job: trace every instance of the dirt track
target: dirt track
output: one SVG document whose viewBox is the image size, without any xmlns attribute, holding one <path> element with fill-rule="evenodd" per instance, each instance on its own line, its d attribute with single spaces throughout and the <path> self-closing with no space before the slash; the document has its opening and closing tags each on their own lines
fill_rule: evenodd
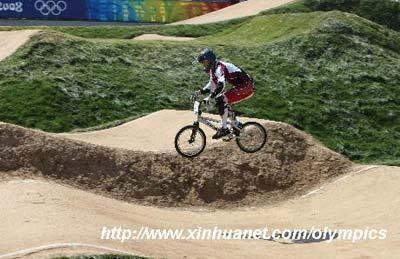
<svg viewBox="0 0 400 259">
<path fill-rule="evenodd" d="M 157 153 L 110 148 L 73 140 L 8 124 L 0 124 L 0 168 L 2 181 L 0 181 L 0 206 L 6 213 L 2 215 L 1 232 L 7 234 L 7 238 L 0 240 L 0 255 L 36 247 L 43 247 L 26 258 L 41 258 L 58 254 L 105 253 L 104 247 L 132 253 L 160 258 L 265 258 L 266 255 L 276 258 L 338 258 L 395 258 L 400 252 L 400 241 L 398 216 L 400 212 L 400 169 L 395 167 L 366 168 L 352 164 L 341 156 L 321 146 L 309 136 L 284 123 L 261 121 L 269 131 L 270 137 L 267 150 L 251 156 L 241 154 L 235 146 L 213 147 L 206 151 L 204 157 L 191 161 L 169 153 Z M 287 244 L 263 240 L 235 240 L 203 241 L 175 240 L 131 241 L 124 243 L 99 238 L 103 226 L 121 226 L 135 228 L 146 226 L 153 228 L 211 228 L 215 227 L 236 229 L 263 228 L 325 228 L 383 228 L 388 230 L 388 239 L 353 242 L 337 239 L 333 243 Z M 182 120 L 174 123 L 185 125 L 190 122 L 189 112 L 162 111 L 115 128 L 81 135 L 86 137 L 91 134 L 101 140 L 107 135 L 118 139 L 118 135 L 133 139 L 142 131 L 137 125 L 148 125 L 155 121 L 169 122 L 172 115 Z M 212 210 L 184 209 L 166 209 L 141 206 L 105 197 L 103 195 L 129 201 L 176 205 L 183 204 L 206 205 Z M 213 206 L 241 204 L 240 208 L 214 211 Z M 222 163 L 218 162 L 217 157 L 227 152 L 231 155 Z M 157 137 L 163 138 L 173 133 L 175 129 L 171 129 Z M 275 203 L 265 206 L 268 196 L 274 198 Z M 308 193 L 322 184 L 322 188 L 310 195 L 300 196 Z M 80 243 L 79 247 L 65 247 L 66 243 Z M 53 250 L 42 248 L 54 244 Z M 293 198 L 285 201 L 286 194 Z M 75 186 L 83 190 L 74 189 L 70 186 Z M 250 207 L 258 203 L 258 208 Z"/>
<path fill-rule="evenodd" d="M 4 60 L 6 58 L 11 55 L 21 46 L 30 39 L 30 37 L 37 33 L 39 31 L 35 30 L 23 30 L 19 31 L 0 31 L 0 61 Z"/>
<path fill-rule="evenodd" d="M 280 6 L 295 1 L 293 0 L 249 0 L 244 2 L 206 14 L 201 16 L 195 17 L 187 20 L 176 22 L 171 25 L 190 24 L 202 24 L 218 22 L 248 16 L 255 15 L 262 11 Z"/>
<path fill-rule="evenodd" d="M 400 169 L 393 167 L 383 167 L 340 178 L 343 173 L 360 170 L 361 166 L 352 165 L 349 161 L 321 146 L 310 137 L 286 124 L 259 120 L 269 129 L 270 139 L 267 149 L 259 154 L 250 156 L 240 153 L 236 146 L 212 147 L 199 159 L 188 161 L 168 152 L 164 154 L 140 151 L 132 151 L 94 145 L 6 124 L 0 124 L 0 170 L 8 172 L 1 174 L 4 180 L 0 184 L 1 207 L 6 213 L 0 227 L 1 233 L 10 233 L 0 246 L 0 252 L 4 254 L 24 249 L 56 244 L 75 243 L 92 245 L 91 247 L 59 248 L 34 252 L 31 258 L 62 254 L 108 252 L 93 245 L 150 256 L 173 258 L 193 257 L 200 258 L 265 258 L 266 254 L 279 258 L 288 258 L 295 253 L 297 258 L 337 258 L 355 258 L 362 254 L 369 258 L 389 258 L 399 252 L 399 235 L 395 232 L 398 227 Z M 113 226 L 165 228 L 211 227 L 232 228 L 309 228 L 313 226 L 322 228 L 326 225 L 332 228 L 386 228 L 390 231 L 387 240 L 364 241 L 354 244 L 350 241 L 335 241 L 331 244 L 325 243 L 286 245 L 270 241 L 253 240 L 231 241 L 179 241 L 175 240 L 119 242 L 99 239 L 100 231 L 103 226 Z M 107 135 L 118 140 L 114 144 L 140 139 L 163 145 L 168 150 L 169 141 L 157 142 L 175 132 L 175 128 L 169 129 L 168 122 L 183 126 L 191 121 L 191 112 L 166 111 L 156 113 L 113 129 L 75 135 L 84 139 L 102 141 Z M 237 209 L 210 211 L 194 211 L 182 209 L 164 209 L 134 205 L 101 196 L 95 193 L 130 201 L 172 205 L 177 203 L 213 206 L 241 204 L 246 206 Z M 303 197 L 298 196 L 287 201 L 281 200 L 288 194 L 280 190 L 291 190 L 291 194 L 304 194 L 324 183 L 329 183 L 339 177 L 340 181 L 329 184 L 316 193 Z M 153 131 L 145 134 L 139 125 L 146 127 L 156 122 L 164 126 L 155 139 Z M 255 204 L 266 203 L 268 196 L 282 201 L 266 207 L 249 208 Z M 226 151 L 231 155 L 219 164 L 217 157 Z M 74 189 L 69 186 L 83 187 L 86 191 Z M 229 165 L 239 166 L 239 172 Z M 247 188 L 240 192 L 239 186 Z M 258 174 L 252 174 L 257 167 Z"/>
<path fill-rule="evenodd" d="M 141 40 L 139 41 L 147 40 L 166 41 L 190 41 L 195 39 L 196 38 L 186 37 L 178 37 L 166 36 L 155 34 L 144 34 L 137 37 L 133 38 L 133 40 Z"/>
<path fill-rule="evenodd" d="M 298 259 L 327 258 L 397 258 L 400 253 L 400 241 L 398 216 L 400 212 L 400 169 L 393 167 L 380 167 L 346 177 L 338 182 L 329 184 L 321 191 L 315 194 L 281 203 L 274 206 L 257 208 L 244 208 L 237 210 L 206 212 L 199 212 L 183 210 L 174 210 L 145 207 L 118 201 L 45 181 L 4 181 L 0 183 L 0 208 L 8 213 L 2 215 L 0 231 L 7 234 L 0 242 L 0 255 L 23 249 L 57 243 L 81 243 L 98 245 L 159 258 L 244 258 L 294 258 Z M 165 241 L 128 241 L 123 244 L 117 241 L 99 239 L 101 227 L 122 226 L 138 229 L 141 225 L 156 228 L 220 227 L 225 228 L 290 228 L 330 227 L 335 228 L 388 228 L 387 240 L 360 241 L 356 243 L 337 240 L 332 243 L 319 243 L 286 245 L 275 242 L 258 240 L 206 241 Z M 101 249 L 79 247 L 74 249 L 56 249 L 32 254 L 30 258 L 42 258 L 46 255 L 60 253 L 107 252 Z"/>
<path fill-rule="evenodd" d="M 71 134 L 67 133 L 59 134 L 55 136 L 62 136 L 71 139 L 114 148 L 120 148 L 132 150 L 162 152 L 175 152 L 174 145 L 174 139 L 177 132 L 184 126 L 193 124 L 195 117 L 193 113 L 186 111 L 162 110 L 113 128 L 83 133 L 75 133 Z M 214 132 L 205 127 L 203 127 L 207 135 L 207 145 L 217 145 L 221 143 L 210 139 Z M 209 115 L 214 118 L 218 117 Z"/>
</svg>

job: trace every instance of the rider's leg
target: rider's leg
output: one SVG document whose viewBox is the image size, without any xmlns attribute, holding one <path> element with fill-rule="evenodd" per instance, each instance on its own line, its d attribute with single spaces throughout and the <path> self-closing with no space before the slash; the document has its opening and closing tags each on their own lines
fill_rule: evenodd
<svg viewBox="0 0 400 259">
<path fill-rule="evenodd" d="M 231 105 L 238 103 L 247 99 L 253 96 L 254 94 L 254 85 L 252 81 L 248 81 L 244 83 L 236 86 L 232 89 L 226 92 L 225 95 L 226 99 L 226 103 L 230 108 L 229 115 L 234 126 L 239 127 L 240 124 L 236 119 L 235 113 L 231 107 Z"/>
<path fill-rule="evenodd" d="M 231 105 L 229 104 L 226 105 L 226 106 L 228 109 L 228 117 L 231 121 L 233 124 L 236 120 L 236 114 L 233 109 Z"/>
<path fill-rule="evenodd" d="M 219 113 L 219 114 L 221 117 L 221 127 L 222 129 L 226 129 L 227 127 L 227 122 L 229 111 L 227 105 L 226 107 L 227 99 L 224 95 L 222 95 L 216 98 L 216 103 Z"/>
<path fill-rule="evenodd" d="M 232 89 L 226 92 L 225 95 L 227 99 L 227 103 L 231 105 L 238 103 L 247 99 L 253 96 L 254 94 L 254 87 L 253 82 L 250 81 L 237 86 L 236 86 Z"/>
<path fill-rule="evenodd" d="M 229 111 L 227 105 L 232 104 L 238 103 L 253 96 L 254 92 L 254 87 L 253 82 L 249 80 L 249 81 L 237 86 L 216 98 L 216 103 L 219 113 L 221 117 L 221 129 L 212 137 L 215 139 L 228 135 L 230 132 L 227 126 L 227 122 Z"/>
<path fill-rule="evenodd" d="M 230 131 L 227 126 L 228 113 L 229 113 L 228 109 L 225 104 L 226 98 L 224 95 L 222 95 L 216 98 L 216 105 L 218 110 L 221 117 L 221 127 L 216 133 L 213 137 L 213 139 L 217 139 L 228 135 L 230 134 Z"/>
<path fill-rule="evenodd" d="M 224 112 L 222 116 L 222 120 L 221 125 L 222 128 L 227 128 L 228 112 L 229 114 L 228 108 L 224 108 Z"/>
</svg>

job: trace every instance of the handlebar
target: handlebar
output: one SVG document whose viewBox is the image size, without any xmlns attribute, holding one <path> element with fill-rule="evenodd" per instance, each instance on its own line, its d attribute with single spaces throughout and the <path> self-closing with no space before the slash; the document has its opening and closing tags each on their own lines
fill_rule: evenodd
<svg viewBox="0 0 400 259">
<path fill-rule="evenodd" d="M 196 91 L 192 93 L 190 99 L 192 102 L 199 101 L 199 96 L 200 92 L 198 91 Z"/>
<path fill-rule="evenodd" d="M 202 103 L 206 103 L 203 98 L 203 100 L 200 99 L 199 94 L 200 96 L 200 91 L 196 91 L 192 93 L 190 99 L 192 102 L 199 101 L 202 105 Z"/>
</svg>

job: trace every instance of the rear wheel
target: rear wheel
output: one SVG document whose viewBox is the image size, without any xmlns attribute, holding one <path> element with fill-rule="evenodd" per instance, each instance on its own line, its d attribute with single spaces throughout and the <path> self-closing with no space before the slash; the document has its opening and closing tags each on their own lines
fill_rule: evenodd
<svg viewBox="0 0 400 259">
<path fill-rule="evenodd" d="M 190 158 L 195 157 L 202 153 L 206 145 L 206 136 L 203 130 L 196 125 L 189 125 L 181 129 L 177 134 L 175 138 L 175 147 L 178 153 L 183 156 Z"/>
<path fill-rule="evenodd" d="M 245 152 L 250 153 L 254 153 L 262 149 L 266 143 L 267 139 L 267 133 L 264 127 L 260 124 L 256 122 L 247 122 L 243 124 L 243 128 L 241 130 L 239 137 L 236 138 L 236 141 L 240 149 Z"/>
</svg>

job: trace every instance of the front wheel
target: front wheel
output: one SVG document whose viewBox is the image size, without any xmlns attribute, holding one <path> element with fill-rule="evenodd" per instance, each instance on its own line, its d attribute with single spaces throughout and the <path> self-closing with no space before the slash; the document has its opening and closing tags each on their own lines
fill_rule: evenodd
<svg viewBox="0 0 400 259">
<path fill-rule="evenodd" d="M 265 128 L 260 124 L 256 122 L 247 122 L 245 123 L 244 123 L 239 136 L 236 139 L 237 144 L 241 150 L 247 153 L 254 153 L 262 149 L 266 143 L 267 139 L 267 134 Z"/>
<path fill-rule="evenodd" d="M 192 158 L 197 156 L 202 153 L 206 145 L 206 136 L 203 130 L 196 125 L 189 125 L 181 129 L 177 134 L 175 138 L 175 147 L 178 153 L 183 156 L 188 158 Z"/>
</svg>

